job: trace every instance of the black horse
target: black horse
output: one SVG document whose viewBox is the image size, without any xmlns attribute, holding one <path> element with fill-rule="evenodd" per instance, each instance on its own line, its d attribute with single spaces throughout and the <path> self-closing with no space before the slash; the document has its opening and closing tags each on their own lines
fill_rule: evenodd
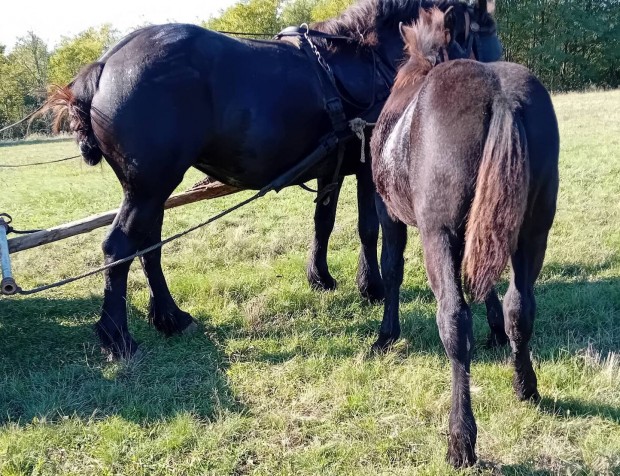
<svg viewBox="0 0 620 476">
<path fill-rule="evenodd" d="M 346 119 L 361 117 L 370 123 L 377 119 L 383 102 L 373 92 L 388 91 L 403 55 L 403 44 L 397 24 L 416 19 L 420 2 L 405 0 L 361 0 L 338 18 L 312 26 L 321 32 L 293 37 L 283 36 L 282 41 L 241 40 L 185 23 L 145 27 L 128 35 L 99 59 L 82 70 L 70 85 L 55 92 L 47 102 L 60 118 L 67 113 L 86 163 L 96 164 L 104 157 L 119 179 L 125 193 L 121 208 L 103 244 L 106 264 L 126 257 L 161 240 L 164 202 L 181 181 L 186 171 L 192 166 L 225 183 L 243 188 L 260 189 L 304 160 L 334 128 L 333 113 L 327 111 L 325 85 L 329 76 L 344 105 Z M 345 153 L 339 169 L 337 151 L 296 177 L 295 184 L 317 177 L 321 186 L 340 176 L 357 173 L 362 245 L 360 287 L 381 297 L 383 288 L 376 255 L 378 221 L 373 202 L 374 192 L 369 164 L 359 164 L 359 144 L 353 144 Z M 102 315 L 96 327 L 103 346 L 115 356 L 131 356 L 138 346 L 128 331 L 125 299 L 130 261 L 106 271 Z M 159 331 L 169 335 L 196 328 L 191 316 L 177 308 L 162 273 L 159 249 L 144 256 L 141 261 L 151 290 L 149 317 Z M 333 197 L 328 206 L 318 204 L 315 218 L 317 229 L 310 278 L 324 287 L 332 285 L 326 263 L 327 241 L 333 225 L 337 197 Z M 497 56 L 485 59 L 485 44 L 498 45 L 495 33 L 473 43 L 480 59 L 497 60 Z M 440 1 L 439 8 L 469 9 L 464 3 Z M 421 5 L 429 7 L 435 4 L 424 0 Z"/>
<path fill-rule="evenodd" d="M 510 259 L 512 266 L 510 285 L 503 302 L 506 332 L 510 340 L 515 369 L 514 386 L 518 399 L 539 399 L 528 343 L 532 334 L 536 307 L 533 288 L 542 266 L 549 232 L 555 215 L 558 186 L 559 133 L 556 118 L 549 94 L 541 83 L 523 66 L 502 62 L 487 64 L 462 59 L 435 64 L 446 57 L 453 58 L 449 44 L 454 37 L 453 20 L 456 12 L 443 13 L 436 11 L 423 13 L 415 26 L 404 30 L 410 59 L 399 71 L 392 93 L 383 110 L 372 138 L 372 168 L 379 198 L 377 203 L 383 233 L 382 270 L 386 291 L 384 318 L 375 349 L 383 350 L 399 337 L 398 295 L 403 276 L 403 254 L 407 234 L 406 225 L 418 226 L 421 236 L 427 273 L 438 304 L 437 321 L 441 339 L 452 366 L 452 406 L 450 415 L 448 460 L 456 467 L 474 464 L 477 429 L 471 405 L 469 379 L 473 342 L 472 315 L 464 296 L 461 278 L 462 273 L 475 301 L 485 300 Z"/>
</svg>

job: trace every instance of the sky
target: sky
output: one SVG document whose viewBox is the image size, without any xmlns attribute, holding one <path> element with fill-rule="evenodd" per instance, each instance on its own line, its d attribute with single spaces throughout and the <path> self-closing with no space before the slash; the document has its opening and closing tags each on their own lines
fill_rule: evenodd
<svg viewBox="0 0 620 476">
<path fill-rule="evenodd" d="M 12 49 L 18 37 L 25 35 L 28 31 L 32 31 L 44 40 L 50 49 L 57 45 L 63 36 L 72 36 L 90 27 L 110 23 L 123 34 L 138 26 L 148 23 L 182 22 L 195 23 L 206 20 L 238 0 L 59 0 L 34 0 L 22 3 L 18 0 L 1 0 L 0 15 L 0 44 L 7 46 L 8 50 Z"/>
</svg>

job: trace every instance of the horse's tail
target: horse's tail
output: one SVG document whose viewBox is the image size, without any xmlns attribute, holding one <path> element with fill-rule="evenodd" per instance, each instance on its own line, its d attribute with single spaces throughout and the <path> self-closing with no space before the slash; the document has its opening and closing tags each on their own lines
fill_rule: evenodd
<svg viewBox="0 0 620 476">
<path fill-rule="evenodd" d="M 102 159 L 102 153 L 93 132 L 91 121 L 91 105 L 93 97 L 97 90 L 104 63 L 100 62 L 94 62 L 83 68 L 68 86 L 55 88 L 37 115 L 39 115 L 51 110 L 54 115 L 54 131 L 58 131 L 64 119 L 68 116 L 69 120 L 69 129 L 76 134 L 76 139 L 82 156 L 89 165 L 96 165 Z"/>
<path fill-rule="evenodd" d="M 529 184 L 529 161 L 527 149 L 527 138 L 521 120 L 515 113 L 515 107 L 505 96 L 501 95 L 493 102 L 492 115 L 476 183 L 475 194 L 466 228 L 463 270 L 470 291 L 475 301 L 479 302 L 485 299 L 505 268 L 510 257 L 516 248 L 519 231 L 522 224 L 526 208 Z"/>
</svg>

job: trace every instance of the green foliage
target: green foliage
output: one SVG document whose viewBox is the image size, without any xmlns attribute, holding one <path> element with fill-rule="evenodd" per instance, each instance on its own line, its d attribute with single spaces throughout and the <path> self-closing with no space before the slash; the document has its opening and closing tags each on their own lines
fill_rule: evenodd
<svg viewBox="0 0 620 476">
<path fill-rule="evenodd" d="M 281 28 L 278 12 L 282 5 L 282 0 L 246 0 L 236 4 L 223 11 L 220 16 L 212 18 L 204 23 L 204 27 L 215 30 L 245 33 L 276 34 Z"/>
<path fill-rule="evenodd" d="M 48 79 L 48 63 L 49 55 L 46 44 L 37 36 L 33 32 L 29 32 L 25 37 L 19 38 L 16 45 L 10 54 L 5 55 L 3 47 L 0 56 L 0 126 L 20 119 L 35 109 L 45 98 Z M 4 133 L 4 137 L 22 136 L 28 127 L 26 123 L 14 129 Z M 45 127 L 43 123 L 39 122 L 32 125 L 31 130 L 38 131 Z"/>
<path fill-rule="evenodd" d="M 583 1 L 545 0 L 528 1 L 516 0 L 497 0 L 498 29 L 505 48 L 507 60 L 523 64 L 532 70 L 540 77 L 547 87 L 553 90 L 567 90 L 582 89 L 589 86 L 608 87 L 618 87 L 620 83 L 620 0 L 599 1 L 589 0 Z"/>
<path fill-rule="evenodd" d="M 118 32 L 113 29 L 112 25 L 108 24 L 98 29 L 91 28 L 71 38 L 66 37 L 62 39 L 61 43 L 50 56 L 49 65 L 49 76 L 51 84 L 63 85 L 67 85 L 83 66 L 94 61 L 107 49 L 114 44 L 118 37 Z"/>
<path fill-rule="evenodd" d="M 338 15 L 356 1 L 354 0 L 318 0 L 317 4 L 312 11 L 312 21 L 323 21 Z"/>
</svg>

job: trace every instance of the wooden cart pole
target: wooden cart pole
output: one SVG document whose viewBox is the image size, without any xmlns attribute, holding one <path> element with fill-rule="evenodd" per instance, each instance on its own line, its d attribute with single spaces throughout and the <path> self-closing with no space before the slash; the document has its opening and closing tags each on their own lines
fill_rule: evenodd
<svg viewBox="0 0 620 476">
<path fill-rule="evenodd" d="M 6 259 L 8 260 L 9 253 L 14 253 L 57 241 L 88 232 L 101 227 L 111 224 L 118 213 L 118 209 L 116 209 L 55 227 L 16 237 L 8 240 L 8 249 L 6 253 Z M 220 197 L 241 191 L 241 189 L 215 181 L 197 183 L 191 190 L 170 197 L 165 204 L 166 209 L 180 206 L 198 201 Z"/>
</svg>

